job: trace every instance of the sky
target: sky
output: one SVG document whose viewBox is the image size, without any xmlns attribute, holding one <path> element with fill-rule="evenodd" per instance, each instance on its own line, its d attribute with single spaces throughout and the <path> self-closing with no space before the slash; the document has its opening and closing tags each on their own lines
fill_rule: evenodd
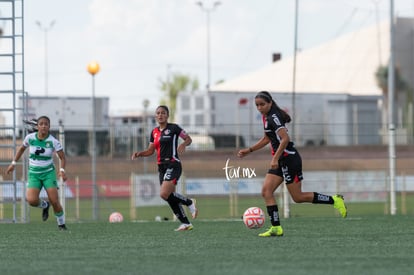
<svg viewBox="0 0 414 275">
<path fill-rule="evenodd" d="M 273 53 L 281 53 L 283 58 L 293 55 L 295 27 L 295 0 L 220 0 L 220 4 L 213 9 L 214 1 L 202 0 L 203 8 L 192 0 L 25 0 L 24 4 L 25 38 L 25 90 L 32 96 L 92 96 L 92 77 L 87 70 L 87 65 L 94 60 L 100 64 L 100 70 L 95 77 L 95 96 L 110 97 L 110 115 L 143 110 L 143 100 L 150 100 L 150 109 L 157 106 L 164 95 L 160 88 L 160 82 L 177 72 L 199 80 L 201 89 L 205 89 L 207 83 L 207 40 L 210 47 L 210 84 L 229 79 L 260 69 L 270 64 Z M 298 0 L 298 49 L 306 49 L 314 47 L 347 33 L 390 18 L 390 0 Z M 414 17 L 414 0 L 394 0 L 394 9 L 397 16 Z M 45 53 L 45 35 L 47 35 L 47 55 Z M 207 25 L 210 31 L 210 40 L 207 39 Z M 46 56 L 48 68 L 45 72 Z M 207 24 L 207 14 L 210 19 Z"/>
</svg>

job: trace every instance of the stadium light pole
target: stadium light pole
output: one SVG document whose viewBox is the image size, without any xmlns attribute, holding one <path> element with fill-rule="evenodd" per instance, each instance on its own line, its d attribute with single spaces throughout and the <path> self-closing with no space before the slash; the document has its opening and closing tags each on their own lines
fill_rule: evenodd
<svg viewBox="0 0 414 275">
<path fill-rule="evenodd" d="M 292 123 L 291 136 L 292 140 L 295 140 L 295 130 L 296 124 L 295 126 L 296 108 L 296 67 L 297 63 L 298 39 L 298 28 L 299 4 L 299 0 L 295 0 L 295 6 L 294 27 L 294 46 L 293 53 L 294 51 L 293 60 L 292 82 L 292 109 L 291 113 L 292 117 Z"/>
<path fill-rule="evenodd" d="M 147 113 L 150 102 L 148 99 L 144 99 L 143 102 L 144 111 L 143 118 L 142 139 L 143 137 L 143 150 L 145 150 L 148 145 L 147 144 L 147 137 L 148 119 L 148 115 Z M 144 174 L 146 174 L 148 169 L 147 166 L 147 158 L 144 158 Z"/>
<path fill-rule="evenodd" d="M 396 168 L 396 160 L 395 139 L 395 135 L 394 112 L 395 76 L 394 74 L 395 70 L 395 65 L 394 52 L 395 48 L 394 39 L 395 32 L 394 13 L 394 1 L 390 0 L 390 55 L 388 69 L 388 131 L 389 167 L 390 193 L 390 214 L 395 216 L 397 211 L 396 202 L 396 192 L 395 188 Z"/>
<path fill-rule="evenodd" d="M 222 3 L 219 1 L 215 1 L 212 6 L 207 6 L 201 1 L 196 2 L 196 4 L 200 6 L 201 10 L 206 13 L 206 40 L 207 62 L 207 81 L 206 88 L 208 92 L 210 89 L 211 65 L 210 42 L 210 13 L 216 9 L 216 7 L 220 5 Z"/>
<path fill-rule="evenodd" d="M 295 0 L 294 33 L 294 40 L 293 57 L 292 80 L 292 100 L 291 105 L 292 103 L 291 116 L 292 119 L 291 124 L 291 131 L 290 135 L 292 140 L 295 140 L 296 136 L 295 135 L 295 130 L 296 124 L 295 120 L 296 114 L 296 67 L 297 63 L 298 41 L 298 27 L 299 5 L 299 0 Z M 288 191 L 286 185 L 283 185 L 283 197 L 284 213 L 283 211 L 284 218 L 290 218 L 290 211 L 289 196 Z"/>
<path fill-rule="evenodd" d="M 91 148 L 92 159 L 91 168 L 92 184 L 92 188 L 93 220 L 97 220 L 99 216 L 98 207 L 98 190 L 96 180 L 96 116 L 95 105 L 96 107 L 95 100 L 95 75 L 99 72 L 100 68 L 99 64 L 95 61 L 88 63 L 87 70 L 91 74 L 92 78 L 92 123 Z"/>
<path fill-rule="evenodd" d="M 49 24 L 48 26 L 43 26 L 41 22 L 40 21 L 36 21 L 36 23 L 39 27 L 44 33 L 44 78 L 45 92 L 45 96 L 48 96 L 48 88 L 49 90 L 48 83 L 48 73 L 49 75 L 48 68 L 48 33 L 52 28 L 55 25 L 56 21 L 54 20 L 52 20 Z"/>
</svg>

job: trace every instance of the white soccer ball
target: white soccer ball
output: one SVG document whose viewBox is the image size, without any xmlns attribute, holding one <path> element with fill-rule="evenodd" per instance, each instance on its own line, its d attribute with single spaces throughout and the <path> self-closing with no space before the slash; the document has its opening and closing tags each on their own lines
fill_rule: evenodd
<svg viewBox="0 0 414 275">
<path fill-rule="evenodd" d="M 250 207 L 244 212 L 243 217 L 243 221 L 247 228 L 252 229 L 256 229 L 260 228 L 264 225 L 265 221 L 265 215 L 261 208 L 257 207 Z"/>
<path fill-rule="evenodd" d="M 121 213 L 117 212 L 113 212 L 109 217 L 109 222 L 112 223 L 118 223 L 123 221 L 123 217 Z"/>
</svg>

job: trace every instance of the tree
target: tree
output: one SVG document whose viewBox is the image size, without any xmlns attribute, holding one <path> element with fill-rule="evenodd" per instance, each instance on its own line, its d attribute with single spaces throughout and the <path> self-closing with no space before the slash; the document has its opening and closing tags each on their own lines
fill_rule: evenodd
<svg viewBox="0 0 414 275">
<path fill-rule="evenodd" d="M 173 73 L 171 79 L 164 80 L 160 79 L 160 90 L 165 93 L 165 98 L 161 100 L 161 104 L 168 105 L 171 114 L 170 115 L 171 120 L 174 121 L 174 114 L 176 110 L 176 99 L 179 93 L 186 91 L 193 92 L 199 89 L 199 83 L 198 79 L 182 74 L 178 73 Z"/>
<path fill-rule="evenodd" d="M 406 125 L 412 121 L 412 118 L 409 118 L 409 106 L 413 104 L 412 88 L 410 86 L 407 82 L 402 76 L 399 69 L 395 68 L 394 76 L 395 82 L 394 80 L 395 90 L 395 99 L 397 108 L 402 108 L 403 112 L 403 124 Z M 380 87 L 383 93 L 384 108 L 386 112 L 388 109 L 388 66 L 379 66 L 375 74 L 378 86 Z M 409 128 L 413 126 L 408 125 Z"/>
<path fill-rule="evenodd" d="M 378 86 L 380 87 L 382 91 L 384 96 L 388 96 L 388 67 L 386 66 L 379 66 L 377 70 L 375 75 L 376 77 Z M 409 87 L 408 83 L 405 81 L 401 75 L 400 71 L 397 67 L 394 74 L 395 80 L 395 89 L 396 93 L 395 94 L 398 99 L 398 94 L 405 93 L 406 91 Z"/>
</svg>

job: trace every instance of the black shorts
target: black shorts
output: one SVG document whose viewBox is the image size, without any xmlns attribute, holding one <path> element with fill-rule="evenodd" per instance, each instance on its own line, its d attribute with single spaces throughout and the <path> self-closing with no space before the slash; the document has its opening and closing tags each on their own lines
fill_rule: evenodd
<svg viewBox="0 0 414 275">
<path fill-rule="evenodd" d="M 167 162 L 159 164 L 158 163 L 158 168 L 160 185 L 161 185 L 163 181 L 173 181 L 174 184 L 177 184 L 182 172 L 182 166 L 180 162 Z"/>
<path fill-rule="evenodd" d="M 293 182 L 298 182 L 303 180 L 302 167 L 302 162 L 301 157 L 296 151 L 296 154 L 286 156 L 279 160 L 279 165 L 278 169 L 269 169 L 267 173 L 275 175 L 285 178 L 284 179 L 287 185 Z"/>
</svg>

